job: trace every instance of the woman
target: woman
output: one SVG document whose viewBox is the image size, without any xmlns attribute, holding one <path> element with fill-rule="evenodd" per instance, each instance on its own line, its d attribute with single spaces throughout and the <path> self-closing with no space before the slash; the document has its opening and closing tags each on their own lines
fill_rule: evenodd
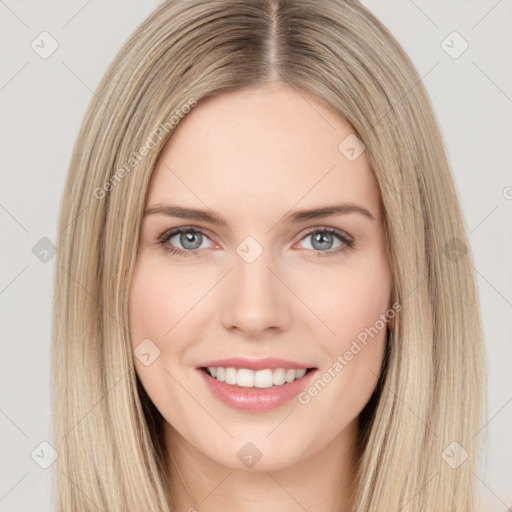
<svg viewBox="0 0 512 512">
<path fill-rule="evenodd" d="M 391 34 L 358 1 L 310 1 L 179 1 L 162 3 L 132 35 L 107 71 L 88 110 L 75 147 L 63 197 L 55 294 L 53 356 L 54 441 L 59 455 L 54 483 L 58 510 L 257 510 L 378 511 L 419 510 L 468 511 L 477 509 L 474 475 L 483 398 L 482 334 L 468 242 L 443 145 L 428 98 L 411 63 Z"/>
</svg>

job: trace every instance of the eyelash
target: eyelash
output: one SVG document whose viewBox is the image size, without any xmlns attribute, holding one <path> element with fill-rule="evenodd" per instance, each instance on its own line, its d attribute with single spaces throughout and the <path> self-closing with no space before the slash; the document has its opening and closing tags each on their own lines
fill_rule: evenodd
<svg viewBox="0 0 512 512">
<path fill-rule="evenodd" d="M 175 247 L 168 244 L 168 240 L 178 234 L 187 233 L 201 234 L 202 235 L 209 239 L 209 237 L 200 229 L 184 226 L 186 227 L 177 228 L 167 231 L 158 238 L 158 242 L 162 245 L 163 250 L 169 253 L 185 257 L 195 257 L 200 249 L 192 250 L 183 250 Z M 338 248 L 324 251 L 314 251 L 316 257 L 323 257 L 334 256 L 354 247 L 355 243 L 353 239 L 347 237 L 342 231 L 329 227 L 317 227 L 307 231 L 299 241 L 300 241 L 315 233 L 328 233 L 336 236 L 344 245 Z"/>
</svg>

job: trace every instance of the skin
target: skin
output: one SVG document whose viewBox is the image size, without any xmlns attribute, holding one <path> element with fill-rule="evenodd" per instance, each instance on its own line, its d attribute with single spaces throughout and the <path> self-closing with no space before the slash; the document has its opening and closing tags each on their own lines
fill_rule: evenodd
<svg viewBox="0 0 512 512">
<path fill-rule="evenodd" d="M 149 396 L 165 419 L 164 430 L 169 457 L 167 461 L 177 511 L 314 511 L 346 510 L 349 488 L 353 481 L 358 416 L 374 391 L 382 363 L 387 327 L 382 328 L 308 404 L 300 404 L 296 398 L 276 409 L 260 413 L 236 411 L 213 396 L 194 367 L 204 361 L 232 357 L 293 359 L 325 373 L 365 328 L 372 326 L 390 306 L 392 279 L 385 248 L 385 235 L 377 183 L 364 153 L 351 162 L 337 147 L 353 131 L 340 115 L 316 99 L 277 83 L 256 88 L 218 94 L 200 102 L 180 123 L 159 157 L 149 186 L 146 208 L 170 204 L 216 211 L 228 221 L 228 227 L 216 226 L 204 221 L 178 218 L 159 213 L 144 216 L 130 295 L 130 329 L 133 350 L 146 338 L 160 350 L 160 354 L 148 367 L 134 357 L 136 372 Z M 375 219 L 354 212 L 292 224 L 279 222 L 290 211 L 315 208 L 348 202 L 367 209 Z M 166 252 L 158 237 L 171 229 L 185 226 L 203 230 L 203 236 L 189 241 L 177 233 L 166 243 L 185 251 L 198 247 L 190 258 Z M 336 228 L 356 241 L 351 249 L 334 235 L 319 245 L 307 229 Z M 264 252 L 250 264 L 235 251 L 247 236 L 253 236 Z M 250 441 L 263 455 L 252 468 L 245 467 L 236 454 Z M 321 254 L 341 247 L 346 249 L 328 257 Z"/>
</svg>

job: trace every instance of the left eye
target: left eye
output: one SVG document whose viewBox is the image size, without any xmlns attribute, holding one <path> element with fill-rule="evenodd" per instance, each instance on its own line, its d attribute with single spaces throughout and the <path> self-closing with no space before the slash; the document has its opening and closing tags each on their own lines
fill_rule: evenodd
<svg viewBox="0 0 512 512">
<path fill-rule="evenodd" d="M 351 240 L 333 228 L 326 228 L 318 229 L 309 232 L 301 240 L 306 240 L 311 239 L 310 246 L 309 248 L 322 252 L 336 252 L 341 246 L 341 249 L 352 246 Z M 338 246 L 332 247 L 336 239 L 338 240 Z"/>
</svg>

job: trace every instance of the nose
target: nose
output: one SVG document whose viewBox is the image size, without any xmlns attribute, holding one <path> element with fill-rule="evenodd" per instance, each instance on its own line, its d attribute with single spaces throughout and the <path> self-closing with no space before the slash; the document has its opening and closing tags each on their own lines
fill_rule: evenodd
<svg viewBox="0 0 512 512">
<path fill-rule="evenodd" d="M 239 331 L 249 337 L 261 337 L 267 331 L 279 332 L 287 329 L 290 323 L 290 299 L 291 293 L 286 287 L 281 276 L 264 251 L 262 255 L 255 261 L 249 263 L 240 257 L 236 256 L 234 262 L 234 268 L 229 275 L 223 291 L 224 298 L 220 299 L 223 305 L 222 316 L 222 323 L 225 328 L 234 331 Z"/>
</svg>

